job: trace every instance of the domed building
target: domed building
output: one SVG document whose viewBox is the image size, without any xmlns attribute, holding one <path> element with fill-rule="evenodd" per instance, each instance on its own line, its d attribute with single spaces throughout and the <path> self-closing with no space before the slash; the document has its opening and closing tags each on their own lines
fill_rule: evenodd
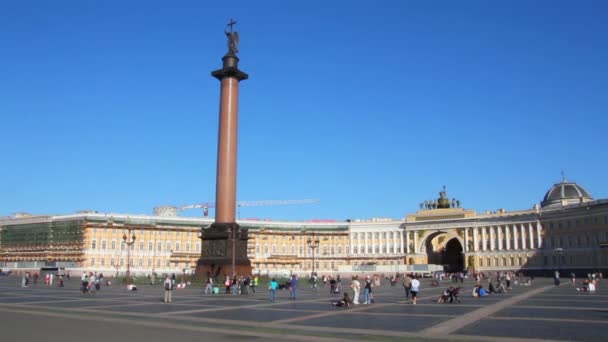
<svg viewBox="0 0 608 342">
<path fill-rule="evenodd" d="M 381 219 L 316 222 L 312 221 L 276 221 L 248 219 L 238 221 L 239 225 L 248 230 L 247 250 L 238 251 L 246 254 L 256 274 L 309 274 L 314 271 L 323 274 L 349 274 L 363 272 L 382 274 L 401 273 L 429 273 L 433 271 L 458 271 L 465 270 L 479 272 L 512 271 L 550 275 L 555 270 L 585 274 L 593 270 L 608 271 L 608 248 L 601 248 L 608 244 L 608 199 L 595 199 L 579 184 L 564 179 L 550 187 L 540 203 L 523 210 L 509 211 L 502 209 L 478 212 L 470 208 L 463 208 L 458 198 L 449 199 L 445 186 L 437 198 L 419 203 L 421 209 L 403 219 Z M 200 233 L 214 222 L 208 217 L 181 217 L 172 207 L 164 207 L 149 215 L 115 214 L 89 211 L 72 214 L 43 216 L 16 214 L 10 217 L 0 217 L 0 268 L 19 270 L 36 270 L 43 266 L 54 266 L 75 272 L 96 271 L 111 274 L 155 274 L 193 272 L 202 253 L 224 253 L 201 244 Z M 128 251 L 126 241 L 127 236 L 136 236 L 137 240 Z"/>
<path fill-rule="evenodd" d="M 589 193 L 583 188 L 574 182 L 570 182 L 565 179 L 562 182 L 554 184 L 545 195 L 543 200 L 541 203 L 541 207 L 546 208 L 551 207 L 562 206 L 570 204 L 581 203 L 592 201 L 593 199 Z"/>
</svg>

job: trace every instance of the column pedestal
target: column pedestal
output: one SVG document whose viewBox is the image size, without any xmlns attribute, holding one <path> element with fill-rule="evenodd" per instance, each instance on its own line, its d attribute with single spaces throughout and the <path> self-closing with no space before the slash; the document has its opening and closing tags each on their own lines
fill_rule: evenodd
<svg viewBox="0 0 608 342">
<path fill-rule="evenodd" d="M 245 229 L 241 229 L 237 223 L 214 223 L 207 229 L 202 232 L 202 253 L 197 263 L 196 274 L 207 276 L 232 276 L 233 245 L 234 245 L 234 263 L 235 265 L 234 274 L 239 275 L 251 275 L 252 269 L 250 260 L 247 257 L 247 249 L 248 231 Z M 233 244 L 232 233 L 232 232 L 237 231 L 236 238 Z"/>
</svg>

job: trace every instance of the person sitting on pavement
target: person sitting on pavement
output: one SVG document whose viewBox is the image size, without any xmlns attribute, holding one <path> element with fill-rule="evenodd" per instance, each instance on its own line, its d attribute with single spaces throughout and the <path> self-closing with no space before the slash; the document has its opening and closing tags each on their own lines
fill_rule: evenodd
<svg viewBox="0 0 608 342">
<path fill-rule="evenodd" d="M 352 303 L 352 302 L 347 292 L 345 292 L 343 297 L 340 301 L 334 302 L 332 302 L 332 305 L 338 307 L 350 307 Z"/>
</svg>

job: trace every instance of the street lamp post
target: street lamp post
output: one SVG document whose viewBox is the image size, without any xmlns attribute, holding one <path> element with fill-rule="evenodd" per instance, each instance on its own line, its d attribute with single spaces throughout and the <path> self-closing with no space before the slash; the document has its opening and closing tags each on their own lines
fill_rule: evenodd
<svg viewBox="0 0 608 342">
<path fill-rule="evenodd" d="M 130 254 L 131 246 L 135 243 L 136 237 L 134 233 L 131 236 L 131 229 L 127 227 L 127 233 L 123 234 L 123 240 L 127 247 L 127 267 L 126 280 L 127 286 L 131 284 L 130 263 Z"/>
<path fill-rule="evenodd" d="M 319 247 L 319 240 L 317 237 L 316 239 L 314 235 L 312 237 L 307 239 L 307 246 L 312 249 L 312 275 L 316 274 L 315 273 L 315 249 Z"/>
<path fill-rule="evenodd" d="M 231 255 L 232 257 L 231 263 L 232 275 L 233 279 L 236 275 L 236 267 L 235 263 L 236 253 L 236 241 L 240 233 L 239 228 L 237 225 L 233 225 L 231 229 L 232 251 Z"/>
<path fill-rule="evenodd" d="M 560 247 L 554 249 L 555 253 L 557 256 L 558 272 L 561 272 L 561 265 L 562 257 L 564 253 L 564 249 Z"/>
</svg>

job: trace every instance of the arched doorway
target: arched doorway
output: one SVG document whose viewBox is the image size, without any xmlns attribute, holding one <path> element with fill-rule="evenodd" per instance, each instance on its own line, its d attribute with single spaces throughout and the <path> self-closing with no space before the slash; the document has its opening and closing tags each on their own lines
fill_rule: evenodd
<svg viewBox="0 0 608 342">
<path fill-rule="evenodd" d="M 447 272 L 459 272 L 464 270 L 464 259 L 463 248 L 458 239 L 454 238 L 448 241 L 442 251 L 442 264 Z"/>
<path fill-rule="evenodd" d="M 458 238 L 450 236 L 444 233 L 437 234 L 434 234 L 429 236 L 425 243 L 427 258 L 429 264 L 443 265 L 445 272 L 459 272 L 464 270 L 464 259 L 463 248 Z"/>
</svg>

